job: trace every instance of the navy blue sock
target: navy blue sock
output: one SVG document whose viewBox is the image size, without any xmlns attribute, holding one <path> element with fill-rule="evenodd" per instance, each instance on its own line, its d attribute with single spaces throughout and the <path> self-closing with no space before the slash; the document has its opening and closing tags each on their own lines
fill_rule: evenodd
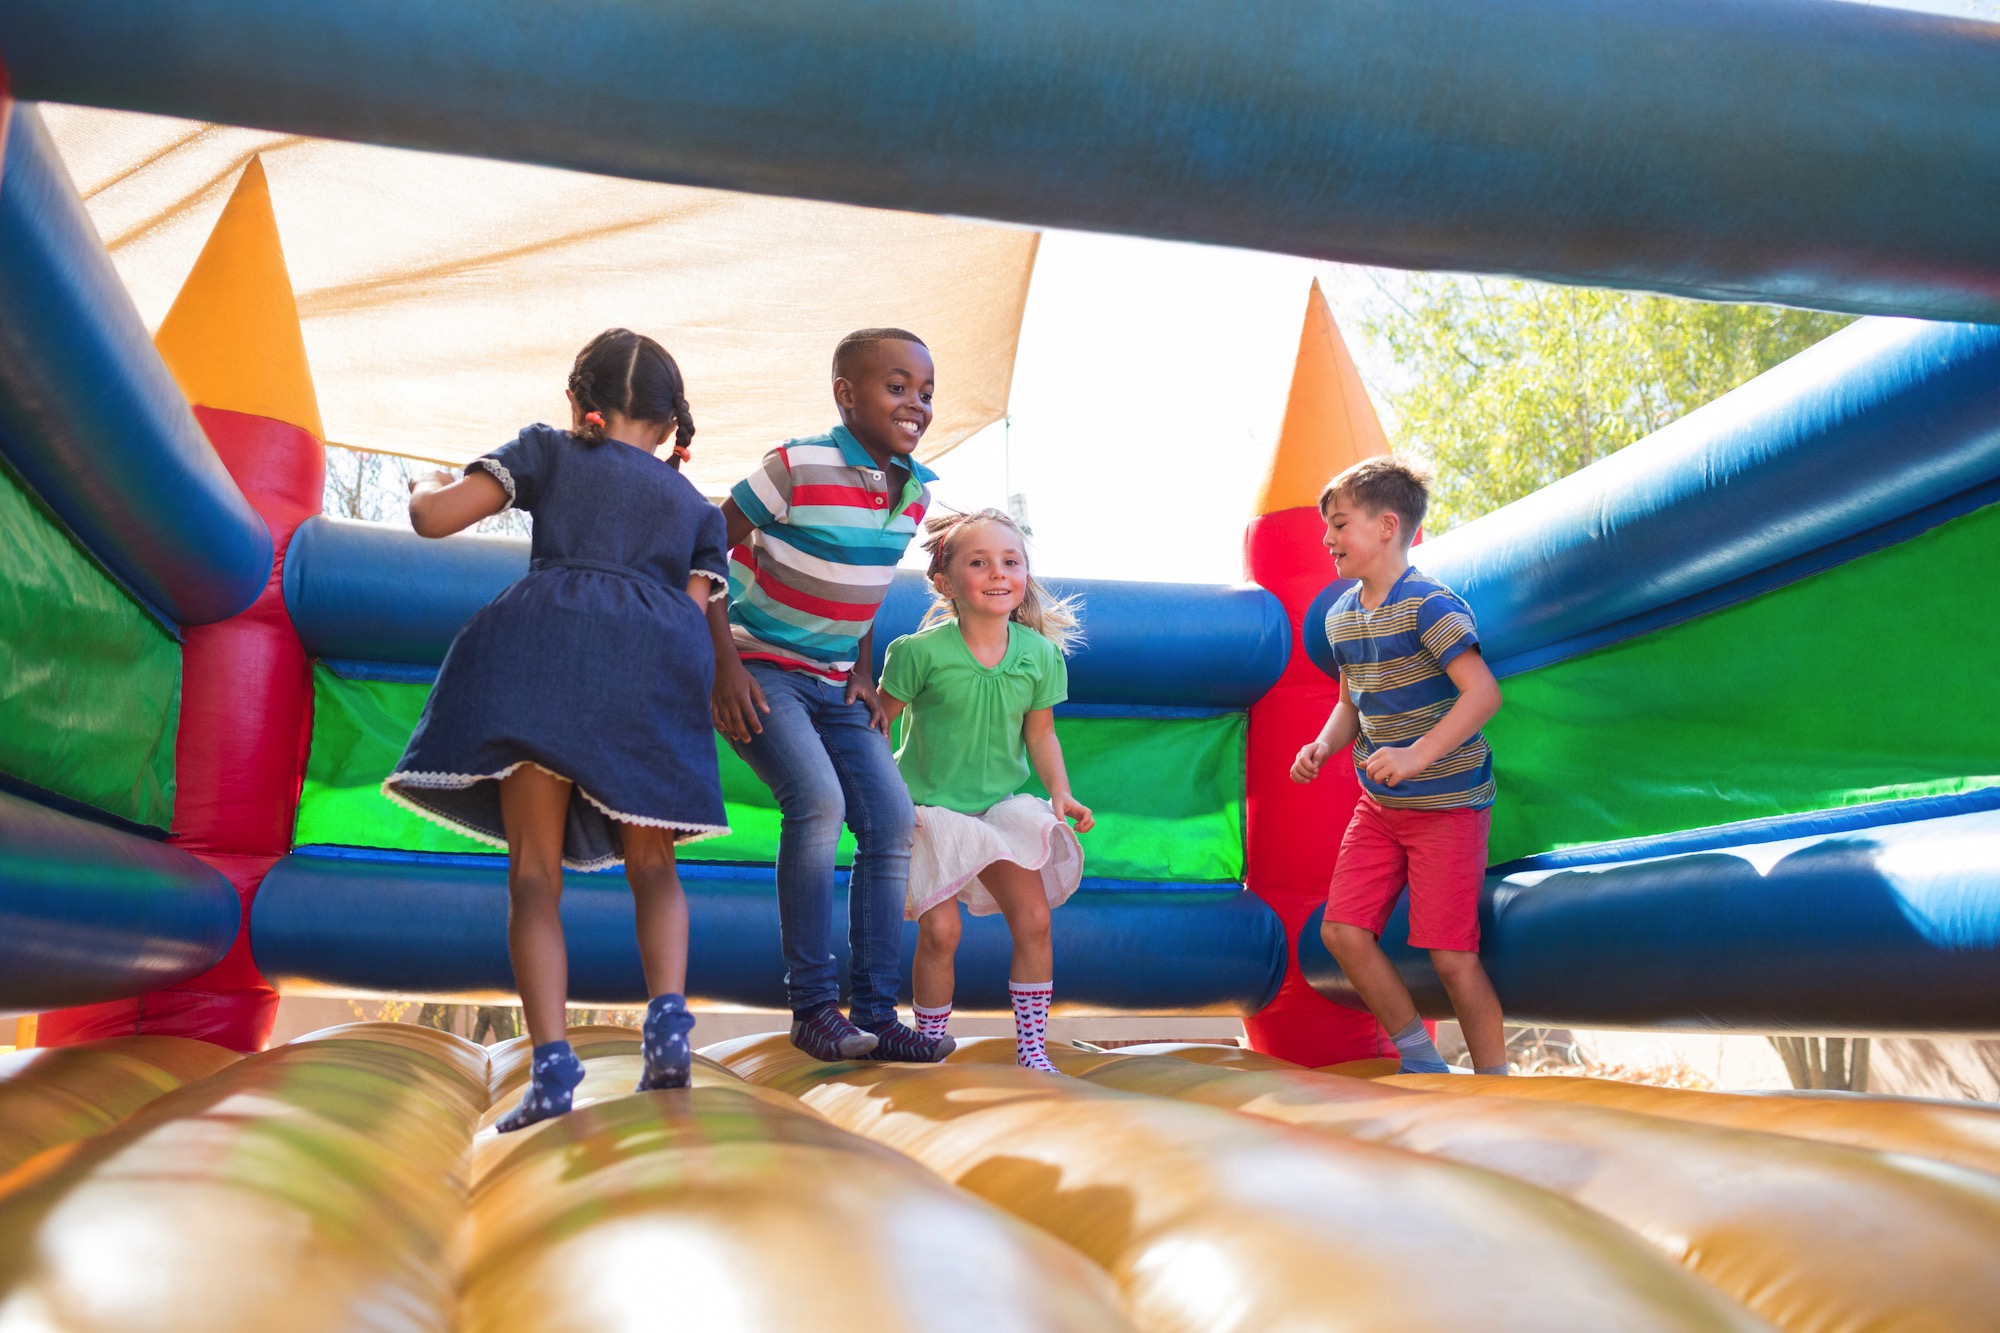
<svg viewBox="0 0 2000 1333">
<path fill-rule="evenodd" d="M 691 1080 L 692 1051 L 689 1036 L 695 1023 L 680 993 L 668 993 L 653 998 L 647 1009 L 642 1031 L 644 1070 L 636 1091 L 689 1087 Z"/>
<path fill-rule="evenodd" d="M 1401 1060 L 1397 1073 L 1402 1074 L 1447 1074 L 1451 1069 L 1441 1058 L 1420 1018 L 1416 1018 L 1390 1037 L 1400 1052 Z"/>
<path fill-rule="evenodd" d="M 533 1050 L 529 1085 L 519 1104 L 496 1124 L 495 1128 L 502 1133 L 512 1132 L 551 1117 L 566 1113 L 571 1109 L 573 1093 L 584 1077 L 584 1068 L 566 1039 L 538 1045 Z"/>
</svg>

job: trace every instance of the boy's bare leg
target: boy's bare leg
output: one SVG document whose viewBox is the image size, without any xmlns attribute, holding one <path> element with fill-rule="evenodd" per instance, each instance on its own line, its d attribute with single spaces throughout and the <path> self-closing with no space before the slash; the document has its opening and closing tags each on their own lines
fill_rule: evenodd
<svg viewBox="0 0 2000 1333">
<path fill-rule="evenodd" d="M 572 783 L 525 763 L 500 781 L 500 801 L 509 854 L 509 948 L 516 984 L 532 1041 L 538 1046 L 566 1039 L 567 954 L 558 905 L 562 890 L 562 839 Z"/>
<path fill-rule="evenodd" d="M 1340 922 L 1329 922 L 1322 925 L 1322 938 L 1350 983 L 1376 1019 L 1392 1034 L 1405 1028 L 1418 1017 L 1414 1003 L 1397 970 L 1380 947 L 1376 936 L 1362 927 Z"/>
<path fill-rule="evenodd" d="M 949 1009 L 952 1004 L 955 987 L 955 954 L 961 937 L 961 923 L 958 900 L 951 898 L 930 908 L 919 917 L 918 941 L 915 953 L 912 982 L 913 1001 L 916 1005 L 928 1010 Z"/>
<path fill-rule="evenodd" d="M 1475 1068 L 1481 1070 L 1504 1069 L 1507 1062 L 1502 1010 L 1495 991 L 1476 952 L 1432 949 L 1429 955 L 1450 999 Z"/>
</svg>

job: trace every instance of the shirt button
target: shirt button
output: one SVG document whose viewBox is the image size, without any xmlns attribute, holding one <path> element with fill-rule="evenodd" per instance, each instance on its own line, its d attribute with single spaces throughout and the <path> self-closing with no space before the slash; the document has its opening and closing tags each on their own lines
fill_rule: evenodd
<svg viewBox="0 0 2000 1333">
<path fill-rule="evenodd" d="M 886 497 L 880 496 L 875 496 L 873 499 L 873 503 L 878 507 L 883 506 L 886 502 Z"/>
</svg>

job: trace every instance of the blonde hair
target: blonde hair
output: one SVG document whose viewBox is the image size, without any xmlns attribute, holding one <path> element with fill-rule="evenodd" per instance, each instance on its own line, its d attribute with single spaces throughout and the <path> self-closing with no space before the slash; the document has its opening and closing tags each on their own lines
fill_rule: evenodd
<svg viewBox="0 0 2000 1333">
<path fill-rule="evenodd" d="M 948 566 L 955 537 L 966 528 L 979 523 L 996 523 L 1009 529 L 1019 541 L 1025 561 L 1027 545 L 1025 535 L 1011 516 L 1000 510 L 988 508 L 967 514 L 954 511 L 936 514 L 925 521 L 926 536 L 922 547 L 930 556 L 926 577 L 931 583 L 934 599 L 919 629 L 957 620 L 956 603 L 937 589 L 936 579 Z M 1056 598 L 1029 573 L 1022 602 L 1013 610 L 1010 619 L 1052 641 L 1066 655 L 1082 638 L 1078 614 L 1081 603 L 1076 596 Z"/>
</svg>

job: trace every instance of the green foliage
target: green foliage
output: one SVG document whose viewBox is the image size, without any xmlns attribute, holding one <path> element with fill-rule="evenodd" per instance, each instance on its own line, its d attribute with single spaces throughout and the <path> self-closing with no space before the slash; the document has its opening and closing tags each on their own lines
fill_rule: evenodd
<svg viewBox="0 0 2000 1333">
<path fill-rule="evenodd" d="M 1817 342 L 1850 322 L 1849 316 L 1763 306 L 1710 304 L 1647 294 L 1443 275 L 1419 275 L 1385 291 L 1391 309 L 1363 326 L 1411 378 L 1389 397 L 1399 421 L 1397 447 L 1429 462 L 1436 476 L 1430 529 L 1435 533 L 1485 514 L 1617 451 Z"/>
</svg>

